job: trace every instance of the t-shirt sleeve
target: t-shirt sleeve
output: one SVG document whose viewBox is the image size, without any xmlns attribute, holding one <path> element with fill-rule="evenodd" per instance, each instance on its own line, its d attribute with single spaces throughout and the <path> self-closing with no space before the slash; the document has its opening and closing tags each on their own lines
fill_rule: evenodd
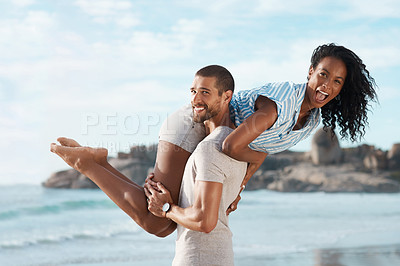
<svg viewBox="0 0 400 266">
<path fill-rule="evenodd" d="M 226 163 L 224 156 L 221 152 L 216 149 L 215 145 L 211 142 L 203 142 L 198 145 L 195 160 L 196 168 L 197 172 L 196 179 L 198 181 L 203 181 L 216 182 L 223 183 L 225 178 L 224 172 L 222 168 Z"/>
<path fill-rule="evenodd" d="M 277 106 L 277 113 L 278 117 L 277 121 L 272 128 L 274 128 L 278 125 L 283 124 L 292 114 L 291 108 L 292 109 L 295 103 L 294 101 L 295 91 L 292 83 L 288 82 L 283 82 L 281 83 L 269 83 L 264 86 L 259 88 L 258 94 L 266 97 L 275 102 Z"/>
</svg>

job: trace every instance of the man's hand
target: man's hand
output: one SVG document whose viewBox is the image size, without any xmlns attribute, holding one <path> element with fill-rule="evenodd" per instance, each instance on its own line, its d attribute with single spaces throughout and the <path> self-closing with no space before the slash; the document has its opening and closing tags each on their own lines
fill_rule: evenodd
<svg viewBox="0 0 400 266">
<path fill-rule="evenodd" d="M 155 175 L 153 174 L 155 173 L 149 173 L 146 179 L 145 180 L 144 188 L 147 188 L 148 189 L 150 185 L 153 189 L 154 189 L 159 192 L 161 192 L 158 187 L 157 182 L 154 182 L 153 179 Z"/>
<path fill-rule="evenodd" d="M 148 210 L 156 216 L 161 217 L 165 217 L 165 213 L 162 209 L 163 205 L 168 202 L 168 203 L 172 204 L 173 202 L 172 198 L 169 191 L 159 182 L 155 184 L 157 184 L 158 191 L 155 189 L 150 185 L 145 186 L 144 189 L 146 196 L 148 199 Z"/>
</svg>

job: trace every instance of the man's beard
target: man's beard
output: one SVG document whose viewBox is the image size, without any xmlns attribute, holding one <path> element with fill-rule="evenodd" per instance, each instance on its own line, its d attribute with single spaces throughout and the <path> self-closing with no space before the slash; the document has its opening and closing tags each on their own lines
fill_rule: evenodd
<svg viewBox="0 0 400 266">
<path fill-rule="evenodd" d="M 205 113 L 204 115 L 201 115 L 195 112 L 193 108 L 193 121 L 197 123 L 203 123 L 203 122 L 208 120 L 217 115 L 220 111 L 220 109 L 218 105 L 216 104 L 210 108 L 206 105 L 202 105 L 200 106 L 204 107 Z"/>
</svg>

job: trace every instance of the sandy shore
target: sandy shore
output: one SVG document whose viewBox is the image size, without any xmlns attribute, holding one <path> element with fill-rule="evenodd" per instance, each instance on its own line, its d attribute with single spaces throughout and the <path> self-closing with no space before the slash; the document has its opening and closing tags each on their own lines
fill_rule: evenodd
<svg viewBox="0 0 400 266">
<path fill-rule="evenodd" d="M 290 253 L 274 256 L 250 256 L 246 257 L 241 254 L 235 254 L 235 266 L 248 265 L 289 266 L 293 265 L 294 266 L 387 266 L 400 265 L 400 244 L 397 245 L 373 246 L 350 248 L 324 249 L 315 250 L 311 252 L 307 251 L 302 252 Z"/>
<path fill-rule="evenodd" d="M 400 244 L 396 245 L 378 246 L 373 246 L 354 248 L 326 249 L 316 250 L 314 254 L 315 261 L 314 265 L 318 266 L 337 265 L 365 266 L 370 266 L 400 265 Z"/>
</svg>

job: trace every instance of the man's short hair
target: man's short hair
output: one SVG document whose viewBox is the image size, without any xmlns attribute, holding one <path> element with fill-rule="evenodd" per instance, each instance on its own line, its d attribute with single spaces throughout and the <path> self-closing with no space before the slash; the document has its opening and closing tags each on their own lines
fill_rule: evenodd
<svg viewBox="0 0 400 266">
<path fill-rule="evenodd" d="M 217 65 L 209 65 L 197 71 L 196 76 L 207 77 L 215 77 L 216 79 L 216 86 L 220 96 L 224 92 L 230 90 L 234 93 L 234 81 L 233 77 L 229 71 L 225 68 L 221 66 Z"/>
</svg>

